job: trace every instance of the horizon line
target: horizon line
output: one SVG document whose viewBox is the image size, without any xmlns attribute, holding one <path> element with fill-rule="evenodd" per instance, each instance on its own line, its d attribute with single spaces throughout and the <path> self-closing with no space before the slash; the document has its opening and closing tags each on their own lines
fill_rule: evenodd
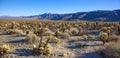
<svg viewBox="0 0 120 58">
<path fill-rule="evenodd" d="M 96 10 L 84 11 L 73 12 L 69 13 L 71 12 L 67 13 L 51 13 L 53 12 L 45 13 L 38 14 L 28 15 L 22 15 L 18 16 L 12 15 L 0 15 L 1 18 L 2 16 L 5 17 L 5 16 L 8 17 L 19 17 L 28 16 L 32 16 L 45 14 L 69 14 L 82 12 L 86 12 L 99 11 L 109 11 L 120 10 L 120 9 L 116 9 L 110 10 L 105 9 L 103 10 Z"/>
</svg>

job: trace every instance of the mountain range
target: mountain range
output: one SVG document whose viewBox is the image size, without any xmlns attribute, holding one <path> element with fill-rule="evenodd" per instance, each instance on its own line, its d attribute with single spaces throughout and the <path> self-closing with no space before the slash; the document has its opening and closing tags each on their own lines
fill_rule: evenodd
<svg viewBox="0 0 120 58">
<path fill-rule="evenodd" d="M 116 9 L 118 10 L 101 10 L 86 12 L 79 12 L 75 13 L 63 14 L 58 14 L 46 13 L 39 15 L 25 16 L 17 17 L 20 18 L 35 18 L 41 20 L 46 20 L 44 19 L 51 20 L 61 20 L 70 21 L 79 20 L 92 21 L 111 21 L 109 22 L 116 21 L 120 21 L 120 9 Z M 0 18 L 10 18 L 7 16 L 1 16 Z M 12 18 L 17 18 L 15 17 L 9 17 Z"/>
</svg>

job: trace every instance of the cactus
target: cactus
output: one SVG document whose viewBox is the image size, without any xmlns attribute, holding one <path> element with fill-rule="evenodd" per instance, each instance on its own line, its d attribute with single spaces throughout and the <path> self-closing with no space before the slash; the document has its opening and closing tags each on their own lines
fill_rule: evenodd
<svg viewBox="0 0 120 58">
<path fill-rule="evenodd" d="M 50 56 L 51 52 L 51 51 L 50 47 L 46 47 L 44 51 L 44 54 L 48 56 Z"/>
<path fill-rule="evenodd" d="M 108 37 L 108 33 L 101 31 L 100 34 L 100 39 L 102 40 L 103 44 L 104 45 L 108 39 L 109 35 Z"/>
<path fill-rule="evenodd" d="M 56 37 L 61 36 L 62 32 L 58 31 L 60 30 L 58 28 L 55 33 L 55 35 Z"/>
<path fill-rule="evenodd" d="M 78 36 L 83 36 L 85 33 L 82 27 L 79 28 Z"/>
<path fill-rule="evenodd" d="M 12 23 L 11 28 L 12 29 L 16 28 L 15 27 L 15 21 L 12 21 L 11 25 Z"/>
<path fill-rule="evenodd" d="M 6 54 L 10 51 L 10 49 L 9 45 L 6 45 L 6 44 L 0 47 L 0 56 L 4 56 Z"/>
<path fill-rule="evenodd" d="M 56 44 L 59 43 L 60 43 L 60 41 L 57 37 L 53 37 L 52 40 L 52 42 Z"/>
<path fill-rule="evenodd" d="M 49 46 L 47 45 L 49 44 L 45 45 L 45 47 L 41 47 L 43 46 L 37 48 L 35 45 L 33 48 L 33 53 L 36 53 L 42 55 L 50 56 L 51 52 L 51 47 Z"/>
<path fill-rule="evenodd" d="M 46 33 L 44 32 L 50 29 L 47 28 L 41 28 L 38 32 L 39 35 L 41 39 L 40 42 L 42 41 L 44 33 Z"/>
<path fill-rule="evenodd" d="M 88 38 L 88 36 L 87 35 L 83 35 L 83 37 L 85 40 L 86 42 Z"/>
<path fill-rule="evenodd" d="M 43 47 L 47 44 L 46 43 L 45 41 L 41 41 L 39 44 L 39 48 L 42 47 Z"/>
<path fill-rule="evenodd" d="M 109 37 L 110 36 L 111 30 L 106 30 L 106 34 L 107 32 Z"/>
<path fill-rule="evenodd" d="M 118 28 L 117 32 L 118 30 L 118 35 L 120 35 L 120 26 L 116 27 Z"/>
<path fill-rule="evenodd" d="M 26 37 L 27 42 L 31 44 L 35 44 L 35 42 L 36 42 L 38 37 L 37 36 L 36 34 L 27 34 Z"/>
</svg>

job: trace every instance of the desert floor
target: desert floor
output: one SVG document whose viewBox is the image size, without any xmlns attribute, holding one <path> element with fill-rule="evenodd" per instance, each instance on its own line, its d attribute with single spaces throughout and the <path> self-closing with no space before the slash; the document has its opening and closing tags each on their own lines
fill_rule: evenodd
<svg viewBox="0 0 120 58">
<path fill-rule="evenodd" d="M 88 41 L 84 41 L 84 39 L 80 36 L 73 36 L 68 39 L 60 39 L 61 42 L 58 44 L 51 44 L 52 46 L 52 55 L 48 57 L 44 56 L 36 55 L 32 53 L 32 49 L 33 45 L 29 44 L 26 43 L 25 38 L 27 37 L 23 36 L 9 35 L 4 35 L 3 32 L 0 32 L 0 45 L 7 44 L 9 44 L 11 49 L 9 53 L 7 55 L 8 58 L 101 58 L 101 57 L 96 51 L 100 49 L 102 49 L 105 47 L 101 44 L 103 43 L 98 39 L 100 38 L 94 38 L 96 39 L 89 38 Z M 44 38 L 46 37 L 48 36 L 44 36 Z M 98 32 L 96 31 L 95 31 L 96 33 Z"/>
</svg>

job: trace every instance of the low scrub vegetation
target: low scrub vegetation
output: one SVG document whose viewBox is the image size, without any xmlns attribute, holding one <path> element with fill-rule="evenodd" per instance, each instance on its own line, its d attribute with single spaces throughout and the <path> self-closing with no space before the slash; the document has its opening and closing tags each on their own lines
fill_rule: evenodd
<svg viewBox="0 0 120 58">
<path fill-rule="evenodd" d="M 108 45 L 105 49 L 103 53 L 105 58 L 120 58 L 120 46 L 119 41 L 120 37 L 120 22 L 91 22 L 83 21 L 85 22 L 75 21 L 52 21 L 46 20 L 48 21 L 31 20 L 7 20 L 9 21 L 0 20 L 0 30 L 1 34 L 3 30 L 4 33 L 5 31 L 7 35 L 15 35 L 13 34 L 25 35 L 25 40 L 29 43 L 33 45 L 33 48 L 31 48 L 34 54 L 44 55 L 47 56 L 51 56 L 53 51 L 52 48 L 53 48 L 60 44 L 60 45 L 65 46 L 75 44 L 74 42 L 80 42 L 79 43 L 75 45 L 82 47 L 90 46 L 89 44 L 89 39 L 91 39 L 90 41 L 93 42 L 96 40 L 100 41 L 100 45 L 102 41 L 102 43 L 104 46 L 105 47 L 108 41 L 109 42 L 115 42 L 117 43 L 113 43 L 109 44 L 108 42 Z M 10 48 L 9 49 L 9 45 L 4 45 L 0 47 L 0 56 L 8 53 Z M 78 39 L 73 39 L 72 38 L 73 42 L 71 41 L 72 42 L 68 44 L 72 37 L 76 37 Z M 64 39 L 66 42 L 65 41 L 64 45 L 61 44 L 62 40 L 64 43 Z M 90 45 L 92 46 L 96 46 L 99 44 L 92 43 L 96 45 Z M 96 33 L 92 33 L 94 31 L 98 31 L 96 35 Z M 72 49 L 77 47 L 70 47 Z M 87 31 L 91 31 L 91 33 L 90 33 Z M 84 42 L 84 44 L 81 42 L 82 41 Z M 15 41 L 18 42 L 20 41 Z M 65 40 L 66 38 L 67 40 Z M 82 38 L 83 40 L 81 40 Z M 29 45 L 28 43 L 27 45 Z M 100 39 L 102 40 L 99 40 Z"/>
<path fill-rule="evenodd" d="M 106 46 L 104 50 L 102 50 L 102 54 L 100 54 L 104 57 L 102 58 L 120 58 L 120 42 L 116 42 L 118 43 L 112 43 Z"/>
</svg>

